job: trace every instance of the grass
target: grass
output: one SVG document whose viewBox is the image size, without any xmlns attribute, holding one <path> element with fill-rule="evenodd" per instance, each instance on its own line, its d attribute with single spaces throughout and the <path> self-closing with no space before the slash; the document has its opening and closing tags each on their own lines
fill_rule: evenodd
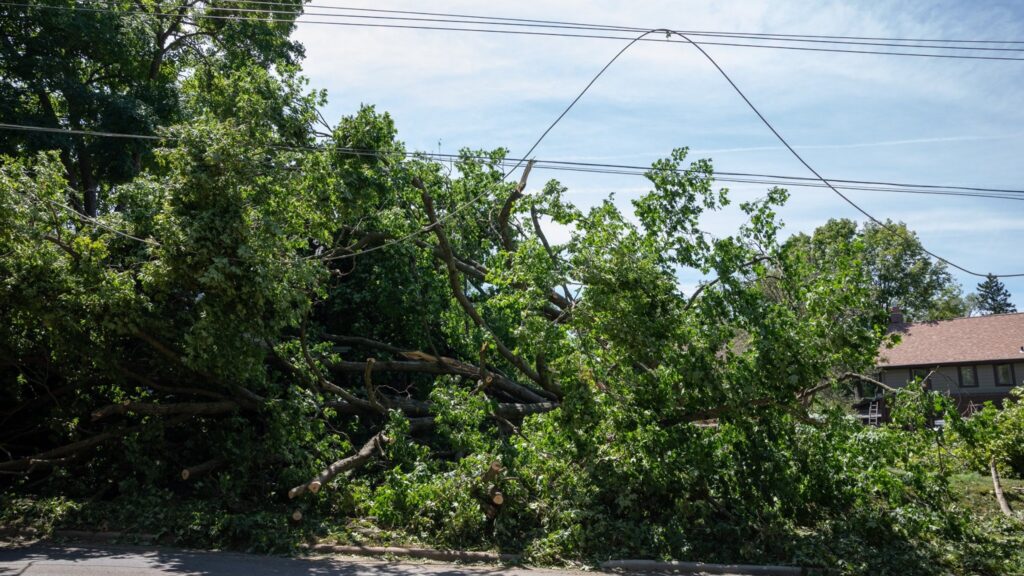
<svg viewBox="0 0 1024 576">
<path fill-rule="evenodd" d="M 961 504 L 975 515 L 984 518 L 990 518 L 1001 514 L 999 507 L 995 498 L 993 485 L 990 475 L 972 474 L 959 474 L 952 477 L 951 482 L 952 486 L 960 496 Z M 1011 508 L 1016 512 L 1024 512 L 1024 480 L 1003 477 L 1001 481 L 1004 493 Z"/>
</svg>

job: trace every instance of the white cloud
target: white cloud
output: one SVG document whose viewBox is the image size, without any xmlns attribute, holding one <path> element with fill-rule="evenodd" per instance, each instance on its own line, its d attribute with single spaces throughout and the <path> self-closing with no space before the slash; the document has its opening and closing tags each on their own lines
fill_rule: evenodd
<svg viewBox="0 0 1024 576">
<path fill-rule="evenodd" d="M 946 60 L 707 46 L 712 55 L 759 108 L 819 171 L 830 177 L 1019 188 L 1024 176 L 1022 127 L 1024 118 L 1018 97 L 1024 81 L 1024 62 Z M 328 118 L 351 112 L 363 101 L 394 113 L 401 136 L 413 148 L 442 149 L 509 147 L 513 155 L 522 154 L 573 97 L 625 42 L 446 32 L 300 25 L 297 37 L 308 47 L 305 68 L 314 86 L 329 88 Z M 540 158 L 646 164 L 678 146 L 691 146 L 691 157 L 715 156 L 717 170 L 803 175 L 807 171 L 792 159 L 707 61 L 690 46 L 639 42 L 604 75 L 534 154 Z M 923 38 L 1011 38 L 1019 36 L 1024 20 L 1014 9 L 978 4 L 946 5 L 939 11 L 930 2 L 780 1 L 723 0 L 719 2 L 669 1 L 625 2 L 566 0 L 555 3 L 529 0 L 499 6 L 451 0 L 430 4 L 431 11 L 687 29 Z M 1006 201 L 852 193 L 852 197 L 878 216 L 907 221 L 936 252 L 953 254 L 982 268 L 1024 268 L 1017 249 L 1022 211 Z M 781 213 L 790 230 L 810 231 L 831 217 L 864 218 L 827 190 L 797 190 Z M 558 178 L 571 189 L 569 198 L 588 205 L 602 196 L 596 192 L 619 189 L 618 201 L 625 207 L 644 181 L 622 177 L 559 173 Z M 392 0 L 386 5 L 348 0 L 346 5 L 426 11 L 419 2 Z M 728 233 L 740 220 L 728 210 L 709 219 L 709 225 Z M 737 196 L 763 194 L 764 186 L 731 186 Z"/>
</svg>

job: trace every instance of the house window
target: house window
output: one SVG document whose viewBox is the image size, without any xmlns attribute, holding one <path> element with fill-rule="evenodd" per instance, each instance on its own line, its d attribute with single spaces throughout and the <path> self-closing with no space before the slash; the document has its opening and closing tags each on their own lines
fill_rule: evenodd
<svg viewBox="0 0 1024 576">
<path fill-rule="evenodd" d="M 976 366 L 959 366 L 959 386 L 962 388 L 971 388 L 978 387 L 977 368 Z"/>
<path fill-rule="evenodd" d="M 928 377 L 931 371 L 923 369 L 918 368 L 910 370 L 910 381 L 911 383 L 920 381 L 922 387 L 926 389 L 930 389 L 931 383 L 930 379 Z"/>
<path fill-rule="evenodd" d="M 1005 364 L 998 364 L 994 365 L 995 379 L 996 386 L 1014 386 L 1014 373 L 1012 365 L 1008 363 Z"/>
</svg>

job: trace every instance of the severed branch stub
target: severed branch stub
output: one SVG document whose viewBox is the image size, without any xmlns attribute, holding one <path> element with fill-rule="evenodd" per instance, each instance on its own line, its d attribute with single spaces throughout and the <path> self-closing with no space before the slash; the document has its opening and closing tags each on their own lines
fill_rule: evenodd
<svg viewBox="0 0 1024 576">
<path fill-rule="evenodd" d="M 475 497 L 480 501 L 481 507 L 485 515 L 489 519 L 494 519 L 499 512 L 501 507 L 504 503 L 505 499 L 503 494 L 494 483 L 498 477 L 504 470 L 499 461 L 495 460 L 490 465 L 480 477 L 481 483 L 486 489 L 476 488 L 473 489 Z"/>
<path fill-rule="evenodd" d="M 491 463 L 487 470 L 482 474 L 481 479 L 483 483 L 491 482 L 504 470 L 499 461 L 496 460 L 491 462 Z"/>
<path fill-rule="evenodd" d="M 504 502 L 504 497 L 501 491 L 496 488 L 492 487 L 489 492 L 489 496 L 492 503 L 496 506 L 501 506 Z"/>
<path fill-rule="evenodd" d="M 380 432 L 372 437 L 363 445 L 357 453 L 333 463 L 322 471 L 314 478 L 308 482 L 294 487 L 288 491 L 289 499 L 293 499 L 307 492 L 318 493 L 325 484 L 329 482 L 340 473 L 360 467 L 369 461 L 383 446 L 391 441 L 384 433 Z"/>
<path fill-rule="evenodd" d="M 212 471 L 224 465 L 224 460 L 220 458 L 214 458 L 212 459 L 191 467 L 184 468 L 181 472 L 180 476 L 183 481 L 196 478 Z"/>
</svg>

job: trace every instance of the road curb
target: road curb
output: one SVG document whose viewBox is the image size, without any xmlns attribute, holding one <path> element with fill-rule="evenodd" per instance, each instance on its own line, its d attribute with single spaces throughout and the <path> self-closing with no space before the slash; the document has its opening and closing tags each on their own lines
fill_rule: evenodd
<svg viewBox="0 0 1024 576">
<path fill-rule="evenodd" d="M 687 572 L 714 575 L 730 574 L 748 576 L 807 576 L 807 568 L 793 566 L 767 565 L 723 564 L 681 561 L 666 561 L 635 559 L 603 561 L 597 565 L 602 571 L 621 572 Z M 304 548 L 311 552 L 370 557 L 401 557 L 447 562 L 515 564 L 521 562 L 521 555 L 495 552 L 449 550 L 387 546 L 368 546 L 325 544 L 316 544 Z M 99 542 L 108 542 L 127 539 L 157 541 L 157 536 L 152 534 L 128 533 L 109 531 L 53 530 L 52 538 Z"/>
<path fill-rule="evenodd" d="M 629 572 L 689 572 L 713 575 L 732 574 L 747 576 L 807 576 L 806 568 L 791 566 L 767 565 L 721 564 L 697 562 L 625 559 L 601 562 L 598 566 L 602 571 Z M 447 562 L 471 562 L 518 563 L 521 559 L 521 555 L 486 552 L 456 551 L 419 548 L 363 546 L 320 544 L 308 547 L 310 551 L 316 552 L 375 557 L 398 556 Z"/>
<path fill-rule="evenodd" d="M 51 535 L 52 538 L 99 542 L 109 542 L 128 539 L 143 541 L 150 541 L 157 542 L 158 536 L 154 534 L 140 533 L 127 533 L 116 531 L 96 531 L 74 530 L 54 530 Z"/>
<path fill-rule="evenodd" d="M 516 563 L 521 559 L 521 555 L 489 552 L 441 550 L 422 548 L 362 546 L 319 544 L 308 547 L 310 551 L 316 552 L 378 557 L 385 556 L 399 556 L 448 562 L 480 562 L 503 563 Z"/>
<path fill-rule="evenodd" d="M 599 563 L 600 570 L 613 571 L 663 572 L 688 572 L 708 574 L 741 574 L 745 576 L 806 576 L 807 572 L 806 568 L 791 566 L 766 565 L 724 564 L 676 561 L 636 560 L 613 560 Z"/>
</svg>

